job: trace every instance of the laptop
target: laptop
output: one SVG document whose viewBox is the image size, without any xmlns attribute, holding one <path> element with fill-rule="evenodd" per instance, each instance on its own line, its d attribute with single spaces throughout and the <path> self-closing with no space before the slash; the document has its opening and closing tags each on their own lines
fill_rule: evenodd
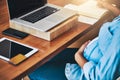
<svg viewBox="0 0 120 80">
<path fill-rule="evenodd" d="M 76 12 L 72 10 L 63 8 L 62 7 L 47 3 L 47 0 L 7 0 L 10 17 L 10 20 L 18 24 L 21 24 L 28 27 L 39 30 L 45 32 L 56 26 L 66 20 L 75 15 L 76 15 Z"/>
</svg>

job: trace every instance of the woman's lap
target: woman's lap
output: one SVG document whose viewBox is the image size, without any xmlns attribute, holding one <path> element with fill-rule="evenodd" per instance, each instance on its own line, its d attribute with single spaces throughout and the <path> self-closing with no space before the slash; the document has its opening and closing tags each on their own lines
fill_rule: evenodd
<svg viewBox="0 0 120 80">
<path fill-rule="evenodd" d="M 75 52 L 79 49 L 75 48 L 68 48 L 66 49 L 61 52 L 56 56 L 42 66 L 40 67 L 28 76 L 31 78 L 29 79 L 34 80 L 57 80 L 55 79 L 60 80 L 67 80 L 65 76 L 65 67 L 66 63 L 76 63 L 74 59 L 74 56 Z"/>
<path fill-rule="evenodd" d="M 64 64 L 69 63 L 76 63 L 74 57 L 74 55 L 78 49 L 79 48 L 67 48 L 61 52 L 56 56 L 49 61 L 48 60 L 48 64 L 50 62 L 55 62 L 56 64 L 59 63 L 63 63 L 61 64 L 66 63 Z"/>
</svg>

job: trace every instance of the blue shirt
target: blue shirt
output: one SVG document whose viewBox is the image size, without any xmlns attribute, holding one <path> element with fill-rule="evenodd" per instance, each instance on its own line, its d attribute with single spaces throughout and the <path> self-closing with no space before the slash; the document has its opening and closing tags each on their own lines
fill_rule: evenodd
<svg viewBox="0 0 120 80">
<path fill-rule="evenodd" d="M 89 45 L 85 48 L 84 52 L 84 56 L 88 61 L 89 62 L 85 63 L 83 69 L 82 69 L 78 66 L 80 65 L 67 63 L 66 65 L 65 72 L 66 76 L 68 79 L 69 80 L 114 80 L 120 76 L 120 16 L 116 17 L 112 22 L 108 22 L 102 25 L 101 29 L 100 29 L 98 37 L 96 38 L 88 44 Z"/>
</svg>

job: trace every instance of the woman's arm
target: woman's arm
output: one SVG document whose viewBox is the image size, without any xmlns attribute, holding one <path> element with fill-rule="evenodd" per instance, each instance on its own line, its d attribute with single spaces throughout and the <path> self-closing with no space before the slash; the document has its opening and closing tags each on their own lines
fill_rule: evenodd
<svg viewBox="0 0 120 80">
<path fill-rule="evenodd" d="M 103 7 L 111 11 L 111 13 L 112 11 L 115 16 L 116 16 L 120 15 L 120 9 L 117 8 L 116 5 L 111 4 L 106 1 L 102 0 L 98 0 L 98 4 Z"/>
<path fill-rule="evenodd" d="M 83 68 L 84 64 L 88 62 L 83 56 L 83 52 L 86 47 L 90 41 L 88 41 L 84 43 L 79 49 L 76 53 L 75 55 L 75 59 L 77 63 L 78 63 L 81 68 Z"/>
</svg>

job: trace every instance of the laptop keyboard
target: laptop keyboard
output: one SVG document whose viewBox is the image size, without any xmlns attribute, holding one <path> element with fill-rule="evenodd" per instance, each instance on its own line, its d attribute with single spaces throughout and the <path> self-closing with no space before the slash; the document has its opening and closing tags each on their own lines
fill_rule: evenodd
<svg viewBox="0 0 120 80">
<path fill-rule="evenodd" d="M 53 13 L 57 12 L 58 10 L 58 9 L 51 7 L 47 6 L 39 10 L 28 15 L 23 17 L 23 18 L 20 19 L 33 23 L 34 23 L 52 14 Z"/>
</svg>

